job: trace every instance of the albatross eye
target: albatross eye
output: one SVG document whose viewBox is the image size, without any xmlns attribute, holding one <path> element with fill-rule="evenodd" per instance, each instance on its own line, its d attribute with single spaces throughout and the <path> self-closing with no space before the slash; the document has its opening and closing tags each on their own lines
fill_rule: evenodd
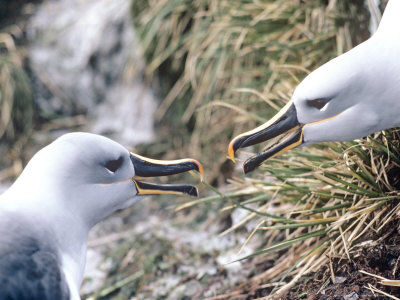
<svg viewBox="0 0 400 300">
<path fill-rule="evenodd" d="M 111 160 L 107 162 L 105 166 L 109 171 L 114 172 L 122 165 L 122 162 L 123 160 L 121 156 L 119 159 L 115 160 Z"/>
<path fill-rule="evenodd" d="M 306 103 L 310 106 L 314 107 L 320 110 L 326 106 L 331 99 L 329 98 L 317 98 L 319 99 L 310 100 L 306 100 Z"/>
</svg>

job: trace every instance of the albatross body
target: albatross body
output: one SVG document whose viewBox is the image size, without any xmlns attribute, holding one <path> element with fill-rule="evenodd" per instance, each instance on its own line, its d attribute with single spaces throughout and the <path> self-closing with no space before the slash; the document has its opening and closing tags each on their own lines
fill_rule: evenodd
<svg viewBox="0 0 400 300">
<path fill-rule="evenodd" d="M 0 198 L 0 299 L 15 300 L 73 300 L 80 299 L 79 293 L 85 262 L 87 238 L 91 227 L 117 210 L 123 209 L 131 205 L 143 195 L 154 194 L 184 194 L 197 195 L 197 188 L 189 185 L 158 185 L 137 181 L 137 177 L 165 176 L 193 170 L 203 173 L 201 164 L 191 158 L 174 161 L 160 161 L 150 159 L 131 153 L 119 144 L 101 136 L 85 133 L 71 133 L 61 137 L 40 151 L 33 157 L 17 180 Z"/>
<path fill-rule="evenodd" d="M 371 38 L 344 54 L 333 59 L 311 73 L 298 85 L 293 94 L 291 101 L 271 120 L 255 129 L 238 136 L 231 141 L 228 151 L 230 157 L 234 161 L 234 154 L 238 149 L 263 142 L 283 134 L 288 135 L 276 144 L 246 161 L 243 168 L 246 173 L 255 169 L 265 160 L 280 154 L 297 146 L 329 141 L 347 141 L 366 136 L 377 131 L 400 126 L 400 0 L 389 0 L 377 32 Z"/>
</svg>

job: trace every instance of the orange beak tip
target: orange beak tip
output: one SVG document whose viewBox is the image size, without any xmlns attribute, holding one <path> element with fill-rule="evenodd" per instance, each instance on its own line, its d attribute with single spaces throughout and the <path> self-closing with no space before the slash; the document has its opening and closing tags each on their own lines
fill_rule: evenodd
<svg viewBox="0 0 400 300">
<path fill-rule="evenodd" d="M 234 163 L 236 163 L 235 158 L 235 152 L 233 148 L 233 141 L 232 141 L 229 146 L 228 149 L 228 156 L 230 160 Z"/>
<path fill-rule="evenodd" d="M 204 179 L 204 169 L 201 163 L 197 161 L 196 162 L 198 166 L 198 172 L 200 175 L 200 179 L 202 183 Z"/>
<path fill-rule="evenodd" d="M 200 171 L 198 172 L 200 176 L 200 182 L 202 183 L 204 180 L 204 176 L 203 169 L 200 173 Z"/>
</svg>

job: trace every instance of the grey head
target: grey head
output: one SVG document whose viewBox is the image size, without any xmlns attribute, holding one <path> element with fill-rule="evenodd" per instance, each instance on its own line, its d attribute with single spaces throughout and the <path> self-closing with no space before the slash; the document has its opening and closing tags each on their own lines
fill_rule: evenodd
<svg viewBox="0 0 400 300">
<path fill-rule="evenodd" d="M 4 195 L 5 200 L 13 198 L 13 201 L 3 201 L 4 205 L 13 206 L 19 209 L 31 209 L 51 212 L 62 209 L 86 223 L 89 228 L 115 211 L 126 208 L 145 195 L 171 193 L 197 195 L 197 189 L 189 185 L 169 185 L 147 184 L 137 180 L 137 177 L 167 176 L 191 170 L 202 172 L 202 165 L 193 159 L 185 159 L 174 161 L 161 161 L 146 158 L 130 152 L 123 146 L 105 137 L 89 133 L 77 132 L 65 134 L 38 152 L 31 160 L 15 183 Z"/>
</svg>

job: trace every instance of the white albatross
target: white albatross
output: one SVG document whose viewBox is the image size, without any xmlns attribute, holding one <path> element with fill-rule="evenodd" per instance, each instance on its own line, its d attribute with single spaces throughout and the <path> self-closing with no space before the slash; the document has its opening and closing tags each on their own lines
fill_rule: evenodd
<svg viewBox="0 0 400 300">
<path fill-rule="evenodd" d="M 0 300 L 80 300 L 79 292 L 84 268 L 88 233 L 91 227 L 117 210 L 123 209 L 131 205 L 144 194 L 187 194 L 197 196 L 197 189 L 190 185 L 163 185 L 151 184 L 138 181 L 137 177 L 165 176 L 193 170 L 203 173 L 202 165 L 192 158 L 173 161 L 163 161 L 148 159 L 130 152 L 116 142 L 101 136 L 85 133 L 71 133 L 63 136 L 41 150 L 32 158 L 16 181 L 0 198 Z"/>
<path fill-rule="evenodd" d="M 283 134 L 288 135 L 276 144 L 247 160 L 243 167 L 245 173 L 251 172 L 267 159 L 278 155 L 297 146 L 329 141 L 347 141 L 363 137 L 378 131 L 400 126 L 400 0 L 389 0 L 377 31 L 371 38 L 345 53 L 333 59 L 312 72 L 297 86 L 289 103 L 268 122 L 252 130 L 239 135 L 231 141 L 228 150 L 229 157 L 234 161 L 235 152 L 239 149 L 263 142 Z"/>
</svg>

